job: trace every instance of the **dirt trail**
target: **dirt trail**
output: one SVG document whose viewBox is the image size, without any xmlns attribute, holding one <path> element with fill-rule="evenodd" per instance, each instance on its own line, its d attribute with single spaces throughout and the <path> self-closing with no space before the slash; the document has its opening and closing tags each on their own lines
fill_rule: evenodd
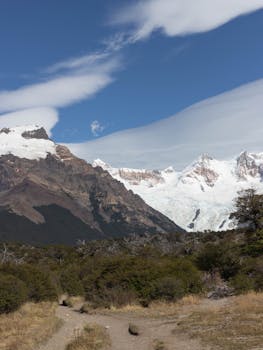
<svg viewBox="0 0 263 350">
<path fill-rule="evenodd" d="M 154 350 L 153 341 L 157 339 L 165 343 L 167 350 L 204 350 L 196 340 L 180 338 L 176 335 L 172 335 L 172 330 L 176 329 L 176 324 L 178 320 L 170 318 L 166 320 L 156 319 L 152 319 L 137 317 L 126 314 L 115 314 L 107 315 L 95 314 L 93 315 L 81 314 L 75 310 L 60 306 L 57 308 L 57 316 L 64 321 L 64 323 L 60 330 L 45 344 L 35 350 L 65 350 L 66 345 L 74 338 L 76 331 L 82 329 L 87 323 L 95 323 L 105 327 L 108 331 L 111 339 L 112 345 L 110 350 Z M 141 332 L 141 336 L 133 336 L 128 333 L 128 326 L 130 322 L 134 323 L 139 326 Z"/>
</svg>

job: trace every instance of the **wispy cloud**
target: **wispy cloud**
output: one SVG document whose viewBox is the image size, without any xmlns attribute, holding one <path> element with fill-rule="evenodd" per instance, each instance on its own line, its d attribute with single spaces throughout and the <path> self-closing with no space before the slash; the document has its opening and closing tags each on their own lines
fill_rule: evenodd
<svg viewBox="0 0 263 350">
<path fill-rule="evenodd" d="M 116 33 L 108 38 L 103 40 L 102 44 L 106 46 L 105 47 L 106 52 L 114 52 L 119 51 L 125 47 L 126 46 L 132 44 L 136 42 L 136 38 L 134 37 L 133 32 L 127 31 L 125 32 L 120 32 Z"/>
<path fill-rule="evenodd" d="M 169 36 L 174 36 L 205 32 L 216 28 L 224 24 L 237 17 L 263 8 L 263 0 L 143 0 L 132 5 L 125 7 L 113 17 L 113 22 L 117 24 L 125 24 L 132 25 L 134 29 L 132 39 L 134 41 L 146 38 L 154 31 L 159 29 Z"/>
<path fill-rule="evenodd" d="M 73 69 L 78 71 L 83 69 L 86 70 L 90 70 L 96 68 L 99 64 L 104 63 L 105 65 L 105 60 L 110 56 L 110 52 L 107 50 L 104 50 L 100 52 L 100 51 L 85 55 L 77 57 L 75 57 L 55 63 L 55 64 L 48 67 L 45 71 L 45 72 L 50 74 L 59 72 L 60 71 L 68 71 L 73 70 Z"/>
<path fill-rule="evenodd" d="M 94 136 L 96 137 L 99 136 L 100 133 L 104 131 L 105 127 L 105 126 L 102 125 L 98 120 L 94 120 L 90 125 L 90 128 L 93 135 Z"/>
<path fill-rule="evenodd" d="M 57 109 L 71 105 L 83 100 L 89 99 L 114 81 L 114 75 L 123 65 L 121 57 L 119 53 L 123 46 L 128 45 L 129 37 L 125 34 L 118 33 L 103 42 L 100 50 L 84 55 L 67 59 L 56 63 L 42 70 L 36 82 L 32 84 L 24 85 L 17 89 L 11 90 L 0 90 L 0 113 L 14 112 L 0 116 L 0 126 L 2 121 L 7 126 L 18 125 L 37 122 L 36 123 L 46 126 L 49 131 L 58 121 L 58 114 Z M 94 136 L 98 136 L 103 131 L 104 127 L 95 120 L 91 125 L 91 129 Z"/>
<path fill-rule="evenodd" d="M 12 111 L 29 108 L 42 107 L 51 107 L 55 108 L 64 107 L 77 102 L 91 97 L 113 81 L 113 74 L 121 65 L 120 60 L 116 57 L 115 57 L 95 65 L 88 63 L 84 64 L 84 59 L 78 59 L 82 62 L 77 65 L 76 61 L 69 61 L 66 63 L 60 63 L 59 65 L 68 68 L 68 72 L 57 76 L 48 76 L 44 82 L 24 86 L 16 90 L 6 91 L 0 91 L 0 112 Z M 59 66 L 55 68 L 53 65 L 53 71 L 60 69 Z"/>
</svg>

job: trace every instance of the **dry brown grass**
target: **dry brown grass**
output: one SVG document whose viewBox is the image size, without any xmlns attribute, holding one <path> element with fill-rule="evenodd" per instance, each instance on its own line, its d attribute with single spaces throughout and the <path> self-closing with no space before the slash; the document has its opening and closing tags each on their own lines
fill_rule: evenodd
<svg viewBox="0 0 263 350">
<path fill-rule="evenodd" d="M 97 325 L 86 325 L 80 335 L 75 338 L 71 343 L 67 345 L 66 350 L 94 350 L 105 349 L 109 347 L 110 345 L 110 338 L 105 328 L 101 326 Z"/>
<path fill-rule="evenodd" d="M 73 306 L 74 307 L 84 303 L 85 300 L 84 297 L 80 296 L 73 296 L 69 297 L 69 299 L 71 302 Z"/>
<path fill-rule="evenodd" d="M 55 316 L 55 312 L 57 305 L 54 303 L 38 303 L 40 304 L 27 303 L 16 312 L 6 315 L 0 315 L 0 350 L 32 350 L 38 344 L 45 341 L 52 334 L 58 329 L 62 322 Z"/>
<path fill-rule="evenodd" d="M 183 307 L 185 309 L 192 308 L 199 305 L 202 300 L 200 296 L 192 295 L 187 295 L 177 302 L 173 302 L 169 303 L 160 301 L 152 302 L 149 307 L 145 308 L 138 304 L 127 305 L 121 308 L 111 307 L 108 312 L 124 313 L 128 313 L 133 314 L 137 316 L 155 318 L 172 317 L 176 316 L 181 313 Z M 107 311 L 104 312 L 107 313 Z"/>
<path fill-rule="evenodd" d="M 262 349 L 263 339 L 263 293 L 258 294 L 254 293 L 232 298 L 226 304 L 222 303 L 210 303 L 205 307 L 201 307 L 188 315 L 177 325 L 180 332 L 187 333 L 191 336 L 199 338 L 205 345 L 210 345 L 213 349 L 232 350 L 243 350 Z M 179 331 L 176 328 L 175 333 Z"/>
<path fill-rule="evenodd" d="M 182 306 L 189 306 L 198 305 L 200 304 L 202 300 L 200 296 L 196 295 L 188 295 L 184 297 L 176 303 L 177 305 Z"/>
</svg>

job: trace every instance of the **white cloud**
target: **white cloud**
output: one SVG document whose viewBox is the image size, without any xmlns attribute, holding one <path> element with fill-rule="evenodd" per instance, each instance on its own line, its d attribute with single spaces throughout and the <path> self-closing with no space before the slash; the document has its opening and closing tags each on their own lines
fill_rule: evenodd
<svg viewBox="0 0 263 350">
<path fill-rule="evenodd" d="M 70 149 L 79 156 L 89 161 L 99 158 L 117 167 L 121 166 L 145 168 L 164 168 L 170 165 L 175 166 L 178 170 L 187 165 L 202 153 L 209 153 L 214 156 L 222 159 L 234 156 L 244 150 L 253 151 L 263 151 L 263 79 L 203 101 L 194 105 L 171 117 L 147 126 L 118 132 L 96 140 L 77 144 L 69 144 Z"/>
<path fill-rule="evenodd" d="M 118 51 L 122 49 L 126 46 L 130 44 L 132 44 L 136 42 L 136 40 L 133 35 L 133 33 L 127 32 L 120 32 L 115 34 L 103 41 L 103 43 L 105 46 L 106 53 L 107 52 L 114 52 Z"/>
<path fill-rule="evenodd" d="M 112 74 L 120 66 L 120 62 L 117 58 L 113 58 L 103 63 L 98 64 L 91 69 L 89 65 L 82 64 L 82 69 L 80 70 L 73 69 L 67 74 L 57 77 L 49 78 L 47 81 L 35 84 L 24 86 L 16 90 L 6 91 L 0 91 L 0 112 L 12 111 L 29 108 L 42 107 L 64 107 L 77 102 L 91 97 L 96 93 L 105 87 L 113 81 Z"/>
<path fill-rule="evenodd" d="M 143 39 L 150 35 L 154 31 L 160 29 L 168 36 L 174 36 L 205 32 L 216 28 L 224 24 L 237 17 L 263 8 L 263 0 L 145 0 L 136 3 L 121 10 L 115 17 L 113 21 L 119 24 L 130 24 L 135 26 L 134 37 L 135 40 Z"/>
<path fill-rule="evenodd" d="M 90 125 L 90 128 L 93 135 L 94 136 L 96 137 L 100 135 L 99 134 L 106 128 L 103 125 L 102 126 L 98 120 L 94 120 Z"/>
<path fill-rule="evenodd" d="M 45 128 L 49 136 L 51 136 L 51 130 L 55 125 L 58 121 L 58 114 L 56 110 L 51 108 L 37 108 L 33 109 L 23 110 L 16 112 L 0 115 L 0 129 L 6 127 L 12 127 L 24 125 L 30 125 L 35 124 L 41 126 Z"/>
<path fill-rule="evenodd" d="M 78 102 L 82 100 L 90 98 L 108 85 L 113 81 L 113 73 L 122 66 L 119 58 L 113 55 L 98 52 L 93 54 L 67 60 L 58 63 L 47 68 L 45 72 L 47 76 L 45 81 L 39 82 L 34 84 L 23 86 L 15 90 L 4 91 L 0 91 L 0 113 L 13 112 L 0 115 L 0 127 L 33 124 L 43 125 L 50 134 L 52 128 L 58 121 L 58 115 L 57 108 L 64 107 Z"/>
<path fill-rule="evenodd" d="M 63 70 L 82 69 L 83 67 L 86 71 L 89 67 L 89 70 L 93 69 L 97 67 L 99 63 L 105 62 L 105 58 L 106 59 L 109 57 L 110 53 L 105 51 L 103 52 L 97 52 L 90 54 L 85 55 L 78 57 L 76 57 L 61 61 L 53 65 L 52 65 L 45 70 L 45 72 L 49 73 L 54 73 Z"/>
</svg>

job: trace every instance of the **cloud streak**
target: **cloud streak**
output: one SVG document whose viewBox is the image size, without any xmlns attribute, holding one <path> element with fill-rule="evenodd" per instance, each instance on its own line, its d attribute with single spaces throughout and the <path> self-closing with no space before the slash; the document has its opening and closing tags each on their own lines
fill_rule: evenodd
<svg viewBox="0 0 263 350">
<path fill-rule="evenodd" d="M 113 72 L 117 70 L 120 65 L 120 61 L 116 58 L 112 58 L 106 62 L 95 65 L 84 64 L 84 60 L 75 69 L 76 62 L 60 63 L 61 66 L 53 67 L 54 70 L 67 67 L 70 71 L 66 74 L 56 77 L 52 77 L 43 82 L 30 85 L 24 86 L 16 90 L 8 91 L 0 91 L 0 112 L 4 112 L 37 107 L 50 107 L 57 108 L 64 107 L 91 97 L 113 81 Z"/>
<path fill-rule="evenodd" d="M 88 71 L 93 70 L 99 67 L 99 64 L 104 63 L 105 66 L 105 60 L 110 56 L 110 52 L 105 50 L 106 51 L 99 52 L 99 51 L 94 53 L 72 58 L 65 60 L 59 62 L 55 64 L 48 67 L 45 71 L 45 72 L 49 74 L 56 73 L 60 71 L 74 70 L 81 71 L 82 69 L 85 71 L 90 70 Z"/>
<path fill-rule="evenodd" d="M 113 23 L 120 24 L 132 25 L 134 29 L 133 36 L 134 41 L 147 38 L 154 30 L 162 30 L 167 36 L 178 36 L 196 33 L 200 33 L 212 30 L 228 22 L 237 17 L 263 8 L 263 0 L 143 0 L 132 5 L 125 7 L 113 17 Z"/>
</svg>

